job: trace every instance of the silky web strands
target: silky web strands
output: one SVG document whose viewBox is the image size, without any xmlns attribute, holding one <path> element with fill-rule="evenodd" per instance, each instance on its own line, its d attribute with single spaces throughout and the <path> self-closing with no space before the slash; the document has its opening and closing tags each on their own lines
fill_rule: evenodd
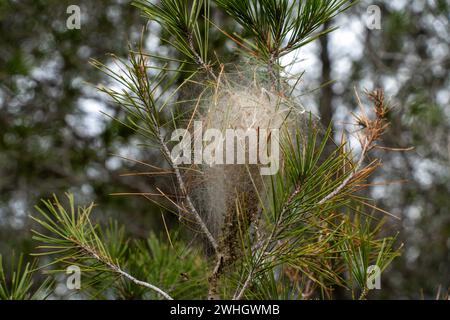
<svg viewBox="0 0 450 320">
<path fill-rule="evenodd" d="M 306 114 L 299 103 L 270 89 L 267 73 L 258 72 L 256 68 L 242 72 L 221 74 L 215 86 L 196 103 L 195 113 L 190 128 L 193 158 L 195 160 L 199 154 L 194 142 L 200 137 L 204 153 L 203 162 L 193 161 L 195 169 L 185 172 L 190 196 L 201 213 L 214 236 L 219 238 L 237 223 L 237 216 L 241 215 L 240 224 L 249 224 L 258 214 L 264 182 L 273 174 L 276 174 L 282 162 L 282 155 L 279 148 L 280 138 L 284 133 L 299 129 L 307 131 Z M 211 150 L 211 141 L 216 143 L 212 153 L 214 162 L 205 158 L 205 150 Z"/>
</svg>

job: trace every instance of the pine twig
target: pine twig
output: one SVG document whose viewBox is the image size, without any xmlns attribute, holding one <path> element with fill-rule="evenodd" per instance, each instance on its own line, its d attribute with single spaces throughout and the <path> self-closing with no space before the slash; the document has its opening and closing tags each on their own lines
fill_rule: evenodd
<svg viewBox="0 0 450 320">
<path fill-rule="evenodd" d="M 219 300 L 220 296 L 218 291 L 218 287 L 219 281 L 223 268 L 223 256 L 220 254 L 217 255 L 217 260 L 216 265 L 211 275 L 208 279 L 209 283 L 208 298 L 208 300 Z"/>
<path fill-rule="evenodd" d="M 247 278 L 239 292 L 240 293 L 235 294 L 235 295 L 233 298 L 233 300 L 241 300 L 243 296 L 243 295 L 250 284 L 252 280 L 253 276 L 253 272 L 250 272 Z"/>
<path fill-rule="evenodd" d="M 185 198 L 188 208 L 202 231 L 206 236 L 209 242 L 214 249 L 217 254 L 218 250 L 218 245 L 216 240 L 211 233 L 200 215 L 196 209 L 190 197 L 187 192 L 187 189 L 179 168 L 177 164 L 171 159 L 170 152 L 161 134 L 158 135 L 159 142 L 170 164 L 174 171 L 179 187 Z"/>
<path fill-rule="evenodd" d="M 368 292 L 369 294 L 369 289 L 366 287 L 364 287 L 363 291 L 361 293 L 360 298 L 359 296 L 358 300 L 366 300 L 367 298 Z"/>
<path fill-rule="evenodd" d="M 206 63 L 202 58 L 195 48 L 195 45 L 194 45 L 192 33 L 188 33 L 187 37 L 188 41 L 189 47 L 192 53 L 193 54 L 197 64 L 207 72 L 213 79 L 217 81 L 217 77 L 216 75 L 211 68 L 211 66 Z"/>
<path fill-rule="evenodd" d="M 360 169 L 365 159 L 368 152 L 368 148 L 367 144 L 365 145 L 364 145 L 359 159 L 354 168 L 352 173 L 333 191 L 323 198 L 318 202 L 318 205 L 321 205 L 333 198 L 348 185 L 359 172 Z"/>
<path fill-rule="evenodd" d="M 275 232 L 284 215 L 284 214 L 288 209 L 290 204 L 291 204 L 295 197 L 300 191 L 300 185 L 298 185 L 292 194 L 291 194 L 283 207 L 275 225 L 262 250 L 262 253 L 260 259 L 264 259 L 263 255 L 264 255 L 271 241 L 275 234 Z M 241 289 L 234 294 L 233 300 L 241 300 L 246 290 L 251 283 L 253 276 L 254 270 L 251 270 L 244 283 Z"/>
<path fill-rule="evenodd" d="M 77 246 L 78 246 L 85 252 L 93 258 L 102 263 L 114 272 L 136 284 L 140 286 L 145 287 L 156 292 L 163 297 L 168 300 L 174 300 L 170 295 L 158 287 L 147 282 L 136 279 L 136 278 L 123 270 L 117 265 L 111 262 L 109 258 L 103 257 L 92 248 L 83 244 L 75 242 Z"/>
<path fill-rule="evenodd" d="M 362 149 L 360 156 L 351 174 L 332 192 L 319 201 L 319 205 L 323 204 L 334 197 L 348 185 L 360 172 L 363 163 L 367 155 L 375 146 L 376 141 L 380 139 L 380 138 L 388 127 L 388 122 L 386 121 L 386 117 L 389 110 L 384 101 L 384 94 L 382 90 L 376 90 L 372 92 L 366 92 L 366 94 L 374 104 L 374 112 L 376 116 L 374 120 L 369 119 L 363 112 L 361 116 L 356 116 L 357 123 L 364 128 L 364 132 L 363 136 L 359 138 Z M 363 107 L 356 89 L 355 92 L 361 111 Z"/>
</svg>

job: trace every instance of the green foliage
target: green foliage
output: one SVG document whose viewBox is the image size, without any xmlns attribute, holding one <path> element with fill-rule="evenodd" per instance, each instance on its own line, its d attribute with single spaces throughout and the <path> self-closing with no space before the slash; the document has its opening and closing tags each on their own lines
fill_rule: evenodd
<svg viewBox="0 0 450 320">
<path fill-rule="evenodd" d="M 42 200 L 44 208 L 36 207 L 40 215 L 32 218 L 47 231 L 46 235 L 34 230 L 34 239 L 41 244 L 36 248 L 40 251 L 34 255 L 43 256 L 52 256 L 52 262 L 45 266 L 47 271 L 51 273 L 63 273 L 68 266 L 75 265 L 79 267 L 82 273 L 82 291 L 89 296 L 95 298 L 106 298 L 113 293 L 116 297 L 124 299 L 158 299 L 158 295 L 137 283 L 136 278 L 131 279 L 124 270 L 126 270 L 150 283 L 155 283 L 167 289 L 168 293 L 177 299 L 192 299 L 201 297 L 201 291 L 205 289 L 206 281 L 204 271 L 206 267 L 205 262 L 194 248 L 187 248 L 183 242 L 175 237 L 165 242 L 152 234 L 145 240 L 139 240 L 129 241 L 126 237 L 125 230 L 113 221 L 105 228 L 93 223 L 91 218 L 93 203 L 86 207 L 76 207 L 73 195 L 67 193 L 68 205 L 67 210 L 55 196 L 52 200 Z"/>
<path fill-rule="evenodd" d="M 217 0 L 216 3 L 234 18 L 255 41 L 253 48 L 258 56 L 266 61 L 276 59 L 295 50 L 316 39 L 320 36 L 333 30 L 333 29 L 322 30 L 320 33 L 314 34 L 322 25 L 330 20 L 336 15 L 348 8 L 352 4 L 348 0 L 331 0 L 317 1 L 313 0 L 301 1 L 279 0 L 281 1 L 261 0 Z"/>
<path fill-rule="evenodd" d="M 32 263 L 28 262 L 24 262 L 24 257 L 21 253 L 17 261 L 13 258 L 10 266 L 8 270 L 5 270 L 3 264 L 2 256 L 0 254 L 0 300 L 25 300 L 44 299 L 51 293 L 50 289 L 53 282 L 48 278 L 42 282 L 39 286 L 35 286 L 34 276 L 37 265 L 37 260 Z"/>
<path fill-rule="evenodd" d="M 341 254 L 344 260 L 346 269 L 352 276 L 349 280 L 349 285 L 351 289 L 353 282 L 358 287 L 364 291 L 366 287 L 366 283 L 368 276 L 367 271 L 370 265 L 377 266 L 382 273 L 392 261 L 395 257 L 399 256 L 399 250 L 395 248 L 396 237 L 379 238 L 378 236 L 384 221 L 379 222 L 374 228 L 369 225 L 374 221 L 365 217 L 356 217 L 353 221 L 349 222 L 345 225 L 346 231 L 350 236 L 344 242 L 340 244 Z"/>
<path fill-rule="evenodd" d="M 163 241 L 153 233 L 145 240 L 137 241 L 134 249 L 130 251 L 128 258 L 131 273 L 136 274 L 150 283 L 159 283 L 163 288 L 168 288 L 171 295 L 176 299 L 206 299 L 207 285 L 207 273 L 208 267 L 202 253 L 194 247 L 189 248 L 185 242 L 177 234 L 173 234 L 170 240 Z M 154 293 L 141 296 L 144 298 L 155 297 Z M 128 284 L 133 285 L 137 291 L 138 287 L 128 282 Z"/>
<path fill-rule="evenodd" d="M 178 72 L 181 70 L 181 66 L 174 70 L 169 70 L 166 63 L 162 66 L 154 66 L 149 64 L 147 58 L 142 52 L 141 46 L 138 52 L 134 52 L 130 47 L 130 56 L 129 63 L 117 58 L 115 62 L 121 71 L 118 72 L 96 60 L 92 60 L 92 64 L 110 78 L 114 80 L 121 89 L 114 89 L 102 86 L 98 87 L 99 91 L 104 92 L 127 113 L 127 119 L 123 121 L 115 119 L 128 128 L 142 136 L 151 142 L 159 144 L 162 137 L 161 127 L 170 128 L 172 122 L 164 120 L 163 110 L 171 103 L 179 90 L 187 80 L 175 89 L 171 90 L 173 85 L 180 76 Z"/>
<path fill-rule="evenodd" d="M 208 60 L 209 44 L 209 29 L 210 23 L 209 19 L 210 13 L 210 0 L 195 0 L 191 1 L 181 0 L 163 0 L 158 3 L 154 3 L 148 0 L 137 0 L 132 3 L 143 11 L 148 18 L 158 22 L 172 38 L 163 40 L 173 46 L 179 52 L 185 55 L 192 63 L 196 63 L 207 71 L 209 70 Z"/>
<path fill-rule="evenodd" d="M 51 200 L 42 200 L 43 208 L 36 205 L 36 210 L 41 214 L 37 217 L 33 216 L 31 218 L 44 228 L 52 233 L 50 234 L 43 234 L 36 230 L 31 230 L 34 234 L 33 239 L 41 243 L 37 248 L 45 251 L 34 255 L 58 256 L 49 265 L 61 263 L 64 265 L 69 265 L 77 263 L 85 272 L 92 271 L 106 271 L 105 265 L 114 261 L 117 257 L 112 257 L 106 247 L 106 244 L 102 241 L 98 226 L 93 224 L 90 217 L 94 205 L 93 203 L 86 207 L 75 207 L 74 198 L 72 194 L 66 194 L 69 204 L 69 210 L 65 209 L 56 196 Z M 120 253 L 122 250 L 116 248 L 115 253 Z M 122 240 L 119 245 L 126 245 Z M 99 258 L 95 259 L 94 255 Z"/>
<path fill-rule="evenodd" d="M 331 135 L 330 128 L 319 137 L 319 130 L 310 120 L 308 130 L 296 130 L 293 139 L 289 133 L 284 135 L 282 141 L 282 157 L 285 161 L 282 168 L 266 187 L 269 191 L 261 191 L 261 199 L 266 194 L 269 201 L 262 200 L 263 222 L 262 227 L 266 229 L 266 236 L 242 239 L 245 255 L 241 273 L 233 281 L 242 284 L 242 274 L 246 274 L 253 279 L 251 289 L 245 296 L 250 299 L 264 297 L 282 299 L 287 296 L 302 298 L 307 283 L 309 288 L 321 287 L 324 298 L 331 295 L 330 287 L 340 286 L 361 292 L 365 290 L 367 277 L 366 270 L 371 265 L 376 265 L 383 271 L 400 252 L 395 248 L 395 238 L 380 236 L 381 223 L 377 223 L 377 217 L 366 210 L 374 207 L 358 194 L 359 187 L 365 179 L 364 175 L 354 177 L 347 183 L 348 177 L 353 174 L 352 166 L 354 162 L 350 151 L 345 151 L 345 142 L 330 149 Z M 296 274 L 296 279 L 287 281 L 285 271 Z M 334 197 L 329 197 L 339 186 L 345 186 Z M 267 290 L 272 287 L 271 295 Z M 351 277 L 345 276 L 348 271 Z"/>
</svg>

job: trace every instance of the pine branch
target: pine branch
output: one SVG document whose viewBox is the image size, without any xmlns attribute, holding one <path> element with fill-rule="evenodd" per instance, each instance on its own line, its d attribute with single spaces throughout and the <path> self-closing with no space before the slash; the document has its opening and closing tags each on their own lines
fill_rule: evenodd
<svg viewBox="0 0 450 320">
<path fill-rule="evenodd" d="M 135 277 L 124 271 L 118 266 L 105 257 L 102 256 L 91 247 L 74 241 L 80 249 L 81 249 L 93 258 L 107 266 L 112 271 L 129 280 L 137 285 L 147 288 L 156 292 L 163 297 L 168 300 L 173 300 L 173 298 L 167 293 L 161 289 L 147 282 L 136 279 Z"/>
<path fill-rule="evenodd" d="M 197 51 L 194 44 L 193 37 L 192 33 L 188 33 L 187 37 L 190 50 L 194 56 L 196 62 L 200 68 L 201 68 L 210 76 L 211 76 L 216 82 L 218 78 L 212 69 L 210 65 L 206 63 Z"/>
<path fill-rule="evenodd" d="M 366 158 L 368 151 L 368 145 L 364 144 L 358 161 L 353 169 L 353 171 L 335 190 L 323 198 L 318 202 L 318 205 L 321 205 L 325 203 L 339 194 L 360 172 L 360 168 L 361 168 L 363 163 Z"/>
<path fill-rule="evenodd" d="M 208 296 L 208 300 L 219 300 L 220 298 L 218 287 L 220 278 L 223 270 L 223 257 L 221 254 L 217 254 L 216 264 L 212 273 L 208 279 L 209 285 Z"/>
<path fill-rule="evenodd" d="M 363 163 L 367 156 L 369 151 L 374 148 L 376 141 L 378 141 L 388 127 L 387 116 L 389 109 L 386 105 L 383 92 L 380 89 L 370 93 L 366 93 L 370 100 L 374 102 L 373 110 L 376 118 L 372 120 L 365 115 L 362 104 L 358 95 L 356 94 L 358 102 L 362 112 L 360 116 L 356 117 L 358 124 L 362 125 L 364 129 L 359 138 L 362 148 L 361 153 L 355 165 L 353 166 L 352 171 L 340 184 L 325 196 L 318 201 L 315 207 L 319 207 L 333 199 L 349 186 L 358 176 L 364 176 L 364 171 L 371 171 L 367 167 L 362 169 Z M 277 231 L 280 227 L 285 215 L 290 209 L 297 196 L 301 190 L 301 185 L 298 183 L 294 190 L 290 195 L 280 212 L 270 234 L 266 239 L 260 254 L 253 267 L 250 271 L 242 287 L 234 294 L 234 299 L 238 300 L 242 299 L 243 295 L 250 285 L 255 274 L 255 270 L 265 261 L 266 255 L 277 250 L 277 244 L 269 249 L 274 237 L 281 231 Z M 323 240 L 321 236 L 318 240 Z"/>
<path fill-rule="evenodd" d="M 193 216 L 196 222 L 200 227 L 200 228 L 207 238 L 209 242 L 215 251 L 218 254 L 218 246 L 217 242 L 213 236 L 204 222 L 202 218 L 196 209 L 189 195 L 188 195 L 185 183 L 178 166 L 176 163 L 174 163 L 171 157 L 170 152 L 161 134 L 159 134 L 159 142 L 167 159 L 174 171 L 179 187 L 181 191 L 185 197 L 188 208 Z"/>
<path fill-rule="evenodd" d="M 41 214 L 42 219 L 32 216 L 31 218 L 51 233 L 51 235 L 45 235 L 33 230 L 35 240 L 39 241 L 43 244 L 37 248 L 46 249 L 46 252 L 34 255 L 64 255 L 60 258 L 55 260 L 50 264 L 55 264 L 59 262 L 69 263 L 69 261 L 81 261 L 90 258 L 105 266 L 111 271 L 131 281 L 136 284 L 152 290 L 156 292 L 166 299 L 173 300 L 169 294 L 156 286 L 144 281 L 139 280 L 122 269 L 113 260 L 105 245 L 105 241 L 100 236 L 101 232 L 97 231 L 98 227 L 92 224 L 90 217 L 93 208 L 93 204 L 85 208 L 79 207 L 75 210 L 74 198 L 72 194 L 67 194 L 70 208 L 69 212 L 61 205 L 58 199 L 54 195 L 54 203 L 44 200 L 42 201 L 46 208 L 48 213 L 36 205 L 37 211 Z M 90 269 L 101 272 L 105 270 L 91 264 L 86 264 Z M 51 249 L 58 249 L 54 251 Z"/>
<path fill-rule="evenodd" d="M 147 70 L 146 56 L 142 51 L 142 45 L 137 52 L 130 50 L 130 65 L 124 64 L 124 69 L 127 70 L 127 77 L 115 73 L 111 69 L 100 63 L 95 62 L 96 67 L 111 77 L 118 80 L 121 84 L 126 86 L 130 93 L 103 88 L 100 89 L 106 93 L 124 108 L 130 116 L 131 121 L 127 126 L 138 132 L 142 133 L 144 137 L 153 139 L 161 147 L 163 154 L 171 167 L 176 178 L 178 186 L 185 199 L 188 211 L 198 225 L 212 247 L 217 254 L 218 243 L 214 238 L 200 215 L 194 205 L 187 191 L 186 185 L 178 165 L 173 160 L 169 149 L 164 139 L 162 132 L 163 126 L 160 119 L 163 107 L 168 104 L 169 99 L 178 92 L 190 78 L 186 79 L 180 86 L 171 92 L 168 99 L 159 108 L 156 104 L 158 99 L 152 96 L 160 84 L 157 79 L 164 79 L 165 75 L 165 71 L 161 69 L 154 82 L 149 77 Z M 139 122 L 145 124 L 143 128 Z M 164 91 L 160 93 L 161 97 L 165 92 Z"/>
<path fill-rule="evenodd" d="M 384 101 L 384 94 L 382 90 L 376 90 L 372 92 L 367 92 L 366 95 L 374 102 L 373 111 L 376 119 L 372 120 L 367 117 L 363 111 L 363 106 L 356 90 L 355 92 L 357 100 L 362 112 L 361 116 L 356 116 L 356 118 L 358 125 L 362 126 L 364 131 L 359 139 L 362 148 L 360 156 L 351 174 L 332 192 L 317 203 L 322 205 L 334 197 L 342 191 L 357 175 L 361 173 L 360 170 L 369 151 L 374 147 L 376 142 L 384 133 L 388 126 L 387 117 L 389 110 Z"/>
<path fill-rule="evenodd" d="M 240 300 L 242 299 L 245 292 L 251 283 L 253 278 L 253 272 L 250 272 L 245 281 L 241 289 L 234 295 L 233 300 Z"/>
</svg>

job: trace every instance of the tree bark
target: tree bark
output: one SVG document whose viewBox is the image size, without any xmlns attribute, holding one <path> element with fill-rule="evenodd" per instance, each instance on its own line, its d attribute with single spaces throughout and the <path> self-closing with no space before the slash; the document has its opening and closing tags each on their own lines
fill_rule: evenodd
<svg viewBox="0 0 450 320">
<path fill-rule="evenodd" d="M 328 45 L 329 41 L 329 35 L 327 34 L 320 37 L 320 57 L 322 66 L 321 77 L 320 82 L 323 87 L 321 89 L 319 103 L 319 113 L 321 118 L 321 122 L 324 127 L 328 127 L 332 120 L 333 116 L 333 110 L 332 105 L 334 93 L 332 87 L 329 83 L 331 79 L 332 62 L 329 53 Z M 324 29 L 328 29 L 331 25 L 327 22 L 324 26 Z"/>
</svg>

